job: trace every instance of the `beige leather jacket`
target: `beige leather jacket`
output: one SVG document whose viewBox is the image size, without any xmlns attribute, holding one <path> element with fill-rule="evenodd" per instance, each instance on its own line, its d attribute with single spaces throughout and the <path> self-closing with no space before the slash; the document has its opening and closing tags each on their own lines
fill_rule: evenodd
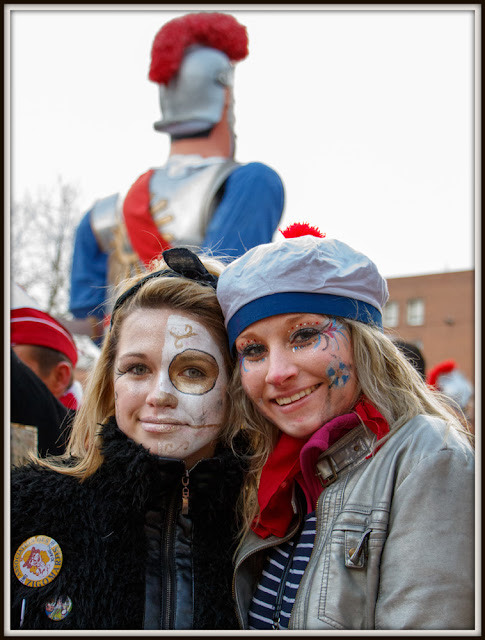
<svg viewBox="0 0 485 640">
<path fill-rule="evenodd" d="M 402 427 L 368 460 L 374 436 L 363 426 L 355 428 L 321 455 L 317 463 L 317 471 L 326 487 L 318 499 L 316 535 L 312 555 L 299 587 L 289 623 L 289 629 L 326 630 L 443 630 L 474 629 L 474 456 L 471 447 L 454 431 L 447 432 L 446 425 L 440 419 L 418 416 Z M 237 607 L 242 628 L 248 629 L 248 609 L 261 572 L 267 549 L 292 537 L 299 524 L 296 515 L 285 539 L 272 536 L 264 540 L 252 533 L 245 540 L 237 556 L 234 584 Z"/>
</svg>

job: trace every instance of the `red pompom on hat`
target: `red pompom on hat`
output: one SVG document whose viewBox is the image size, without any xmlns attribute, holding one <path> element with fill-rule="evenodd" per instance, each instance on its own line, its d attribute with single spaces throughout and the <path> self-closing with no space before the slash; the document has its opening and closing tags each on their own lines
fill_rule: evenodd
<svg viewBox="0 0 485 640">
<path fill-rule="evenodd" d="M 55 319 L 47 313 L 37 309 L 29 308 L 25 307 L 11 310 L 11 345 L 35 345 L 47 347 L 58 351 L 65 355 L 75 368 L 78 358 L 78 352 L 73 338 L 69 331 Z"/>
<path fill-rule="evenodd" d="M 283 230 L 279 229 L 282 234 L 285 238 L 295 238 L 305 236 L 312 236 L 321 238 L 325 238 L 326 234 L 321 232 L 318 227 L 312 226 L 307 223 L 293 223 Z"/>
<path fill-rule="evenodd" d="M 192 45 L 198 45 L 210 47 L 221 51 L 227 55 L 231 62 L 236 62 L 244 59 L 248 54 L 248 39 L 246 28 L 237 21 L 232 15 L 216 13 L 192 13 L 172 20 L 164 25 L 156 35 L 152 46 L 149 79 L 159 84 L 168 84 L 180 67 L 186 48 Z"/>
</svg>

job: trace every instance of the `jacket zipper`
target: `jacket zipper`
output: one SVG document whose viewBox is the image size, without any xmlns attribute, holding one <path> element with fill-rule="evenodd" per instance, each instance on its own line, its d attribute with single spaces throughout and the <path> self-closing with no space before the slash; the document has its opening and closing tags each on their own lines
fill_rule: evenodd
<svg viewBox="0 0 485 640">
<path fill-rule="evenodd" d="M 318 534 L 318 526 L 319 522 L 318 515 L 318 508 L 320 500 L 323 496 L 327 497 L 333 491 L 335 491 L 335 486 L 338 486 L 338 482 L 334 482 L 336 483 L 332 483 L 332 489 L 328 486 L 324 488 L 317 500 L 315 510 L 316 517 L 315 526 L 315 541 L 317 540 Z M 294 607 L 297 601 L 298 595 L 303 581 L 306 574 L 304 574 L 301 580 L 295 595 L 295 600 L 293 606 Z M 361 546 L 366 536 L 371 531 L 370 529 L 364 533 L 359 544 Z M 307 566 L 311 566 L 310 565 L 314 551 L 314 547 L 313 547 Z M 288 625 L 288 630 L 293 628 L 291 623 L 292 619 L 291 614 Z M 357 468 L 363 461 L 361 460 L 356 466 Z"/>
<path fill-rule="evenodd" d="M 164 606 L 161 617 L 161 629 L 173 629 L 173 623 L 172 619 L 173 611 L 172 601 L 174 568 L 173 545 L 174 533 L 176 524 L 175 515 L 176 510 L 175 506 L 177 501 L 178 496 L 175 494 L 172 498 L 169 505 L 167 521 L 168 525 L 165 532 L 163 548 L 164 552 L 161 559 L 161 575 L 165 577 L 164 581 L 165 591 Z"/>
<path fill-rule="evenodd" d="M 232 592 L 236 615 L 240 629 L 244 631 L 244 626 L 240 615 L 235 585 L 236 583 L 236 574 L 237 570 L 245 561 L 248 558 L 254 553 L 263 551 L 277 545 L 271 543 L 259 547 L 248 552 L 240 559 L 237 565 L 234 569 L 233 575 L 232 586 Z M 301 522 L 300 522 L 292 535 L 286 537 L 281 539 L 281 541 L 276 544 L 281 544 L 291 539 L 291 538 L 299 529 Z M 292 498 L 292 504 L 294 508 L 296 504 Z"/>
<path fill-rule="evenodd" d="M 236 615 L 240 629 L 244 631 L 244 627 L 239 611 L 239 607 L 237 602 L 237 598 L 235 586 L 236 580 L 236 572 L 239 567 L 243 564 L 243 562 L 255 552 L 260 551 L 271 548 L 274 545 L 268 544 L 260 547 L 249 552 L 243 557 L 235 568 L 234 568 L 232 584 L 232 590 L 233 600 L 235 604 Z"/>
<path fill-rule="evenodd" d="M 189 497 L 189 471 L 185 469 L 185 473 L 182 479 L 182 515 L 188 515 Z"/>
<path fill-rule="evenodd" d="M 173 587 L 175 571 L 175 567 L 173 549 L 174 534 L 176 526 L 176 507 L 179 501 L 175 493 L 170 502 L 167 521 L 168 525 L 165 536 L 164 555 L 161 560 L 161 565 L 162 575 L 166 575 L 165 585 L 166 587 L 165 608 L 162 612 L 162 629 L 173 629 Z M 182 504 L 181 511 L 183 515 L 188 515 L 189 499 L 189 473 L 202 461 L 203 457 L 191 467 L 190 471 L 186 469 L 181 479 L 182 485 Z M 169 569 L 167 572 L 163 572 L 164 562 Z"/>
<path fill-rule="evenodd" d="M 282 602 L 286 584 L 287 577 L 290 570 L 294 554 L 297 546 L 294 541 L 292 548 L 287 560 L 283 574 L 280 581 L 277 593 L 275 606 L 275 610 L 273 614 L 273 622 L 272 627 L 275 631 L 280 629 L 280 623 L 281 611 L 283 602 Z M 295 535 L 299 532 L 297 531 Z"/>
<path fill-rule="evenodd" d="M 195 468 L 204 458 L 199 459 L 189 470 L 186 469 L 184 474 L 181 479 L 182 485 L 182 511 L 181 511 L 183 515 L 188 515 L 189 505 L 189 481 L 190 477 L 189 475 Z"/>
<path fill-rule="evenodd" d="M 316 514 L 315 523 L 315 533 L 314 544 L 308 561 L 307 568 L 309 566 L 313 555 L 315 544 L 316 539 L 317 541 L 318 527 L 318 506 L 321 498 L 324 492 L 322 492 L 318 498 L 316 503 L 315 510 L 315 516 Z M 300 590 L 301 584 L 304 578 L 304 573 L 299 583 L 292 608 L 292 610 L 297 601 L 298 595 Z M 290 612 L 290 617 L 288 623 L 288 630 L 292 629 L 292 617 Z M 305 571 L 306 573 L 306 568 Z"/>
</svg>

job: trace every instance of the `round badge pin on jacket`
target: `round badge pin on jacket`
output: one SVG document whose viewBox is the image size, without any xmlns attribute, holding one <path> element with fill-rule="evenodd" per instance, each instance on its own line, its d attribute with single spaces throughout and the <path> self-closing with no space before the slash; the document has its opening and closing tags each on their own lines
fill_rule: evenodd
<svg viewBox="0 0 485 640">
<path fill-rule="evenodd" d="M 67 596 L 60 596 L 62 597 L 48 601 L 45 606 L 45 610 L 46 614 L 51 620 L 55 621 L 59 621 L 65 619 L 69 614 L 72 608 L 72 603 L 71 599 Z"/>
<path fill-rule="evenodd" d="M 21 583 L 29 587 L 41 587 L 47 585 L 55 579 L 59 572 L 62 566 L 63 558 L 61 549 L 57 542 L 51 537 L 44 535 L 36 535 L 26 540 L 20 545 L 15 554 L 13 563 L 15 575 Z"/>
</svg>

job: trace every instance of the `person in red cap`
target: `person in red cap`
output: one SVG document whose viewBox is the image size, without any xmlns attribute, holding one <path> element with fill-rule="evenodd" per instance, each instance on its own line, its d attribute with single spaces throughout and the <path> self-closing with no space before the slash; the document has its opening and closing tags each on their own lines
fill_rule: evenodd
<svg viewBox="0 0 485 640">
<path fill-rule="evenodd" d="M 32 369 L 56 398 L 61 399 L 73 382 L 74 372 L 78 357 L 77 349 L 73 338 L 69 331 L 53 317 L 41 310 L 30 308 L 20 308 L 11 310 L 11 347 L 19 359 Z"/>
<path fill-rule="evenodd" d="M 10 419 L 12 424 L 27 425 L 35 428 L 37 433 L 37 452 L 39 456 L 60 455 L 65 451 L 65 444 L 71 421 L 75 414 L 73 405 L 64 403 L 65 392 L 69 388 L 77 361 L 77 350 L 72 336 L 66 328 L 48 314 L 32 307 L 11 308 L 10 396 Z"/>
<path fill-rule="evenodd" d="M 430 369 L 426 377 L 427 384 L 432 388 L 443 394 L 443 398 L 447 399 L 451 408 L 457 415 L 464 426 L 474 433 L 474 389 L 473 385 L 460 370 L 456 362 L 452 358 L 438 363 Z"/>
<path fill-rule="evenodd" d="M 231 15 L 215 12 L 194 12 L 165 23 L 155 36 L 152 46 L 149 79 L 158 85 L 162 119 L 154 124 L 155 129 L 170 136 L 169 160 L 162 166 L 145 172 L 132 185 L 125 197 L 117 194 L 98 200 L 82 219 L 76 233 L 71 279 L 70 310 L 76 319 L 89 319 L 91 326 L 86 331 L 94 339 L 100 337 L 106 302 L 106 292 L 122 278 L 144 271 L 152 259 L 170 247 L 187 246 L 204 249 L 220 257 L 235 258 L 256 245 L 271 241 L 283 212 L 285 192 L 280 177 L 274 170 L 260 162 L 240 163 L 235 160 L 234 107 L 233 87 L 234 65 L 248 56 L 248 37 L 245 28 Z"/>
</svg>

